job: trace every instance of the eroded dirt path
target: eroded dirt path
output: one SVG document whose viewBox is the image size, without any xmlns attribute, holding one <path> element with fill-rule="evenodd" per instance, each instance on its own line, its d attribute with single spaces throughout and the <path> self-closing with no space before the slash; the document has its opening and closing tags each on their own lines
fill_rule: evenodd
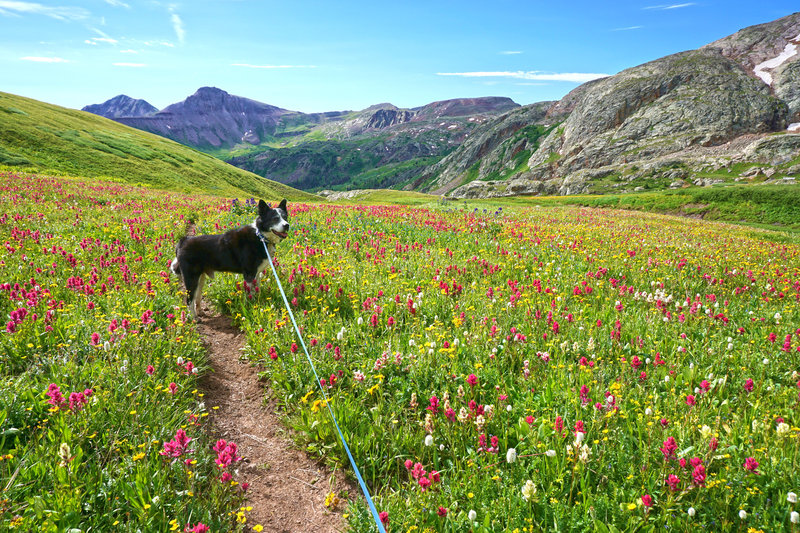
<svg viewBox="0 0 800 533">
<path fill-rule="evenodd" d="M 258 380 L 257 371 L 245 361 L 240 361 L 245 343 L 245 335 L 233 325 L 228 317 L 216 315 L 205 308 L 201 314 L 198 330 L 209 354 L 212 370 L 201 381 L 207 407 L 211 413 L 211 432 L 216 437 L 235 442 L 244 460 L 240 463 L 238 481 L 249 483 L 247 506 L 252 506 L 252 511 L 247 513 L 249 526 L 262 525 L 264 532 L 310 532 L 331 533 L 343 530 L 342 502 L 336 512 L 330 512 L 324 505 L 326 496 L 331 490 L 340 496 L 344 490 L 354 496 L 353 488 L 344 482 L 342 472 L 337 472 L 331 485 L 331 471 L 313 460 L 292 444 L 285 427 L 281 425 L 274 404 L 264 404 L 265 384 Z"/>
</svg>

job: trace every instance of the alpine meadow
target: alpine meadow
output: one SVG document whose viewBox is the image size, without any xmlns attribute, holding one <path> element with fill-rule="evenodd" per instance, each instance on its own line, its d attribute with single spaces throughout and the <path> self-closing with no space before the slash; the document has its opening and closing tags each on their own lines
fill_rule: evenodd
<svg viewBox="0 0 800 533">
<path fill-rule="evenodd" d="M 800 533 L 800 29 L 800 14 L 771 5 L 757 24 L 686 50 L 612 71 L 596 52 L 612 56 L 617 42 L 643 43 L 639 33 L 676 43 L 692 24 L 718 2 L 600 7 L 621 17 L 576 23 L 570 48 L 559 38 L 564 7 L 537 6 L 536 18 L 504 15 L 502 40 L 495 41 L 496 11 L 466 1 L 445 25 L 438 3 L 416 6 L 427 14 L 402 25 L 379 5 L 308 7 L 302 32 L 281 18 L 301 8 L 271 4 L 268 33 L 260 25 L 266 13 L 260 2 L 173 3 L 69 0 L 74 7 L 0 1 L 0 16 L 15 39 L 37 19 L 48 29 L 16 61 L 9 89 L 47 87 L 31 73 L 46 69 L 66 99 L 95 56 L 114 53 L 102 90 L 150 86 L 148 98 L 171 99 L 189 64 L 204 85 L 184 100 L 161 108 L 123 94 L 80 111 L 0 91 L 0 532 L 162 532 L 475 533 L 715 531 Z M 233 90 L 256 86 L 300 99 L 312 86 L 319 100 L 383 87 L 435 96 L 451 87 L 500 91 L 500 96 L 468 95 L 406 107 L 383 102 L 358 110 L 306 113 L 266 104 L 210 86 L 221 75 Z M 509 96 L 547 90 L 547 83 L 574 83 L 557 97 L 520 105 Z M 369 80 L 343 77 L 373 53 L 397 72 L 371 68 Z M 725 33 L 749 3 L 730 2 L 713 29 Z M 559 73 L 532 69 L 555 51 L 570 59 Z M 349 31 L 368 12 L 385 24 L 376 31 Z M 197 304 L 189 313 L 183 274 Z M 214 21 L 202 47 L 197 42 L 210 16 Z M 176 39 L 155 39 L 164 25 Z M 85 99 L 98 94 L 87 77 Z M 593 14 L 597 3 L 577 2 Z M 521 41 L 520 20 L 531 34 Z"/>
</svg>

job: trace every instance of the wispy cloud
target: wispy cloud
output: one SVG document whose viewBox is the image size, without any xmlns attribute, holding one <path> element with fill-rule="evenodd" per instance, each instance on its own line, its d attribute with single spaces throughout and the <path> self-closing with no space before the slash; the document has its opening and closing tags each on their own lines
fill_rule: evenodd
<svg viewBox="0 0 800 533">
<path fill-rule="evenodd" d="M 130 9 L 130 5 L 126 3 L 119 0 L 103 0 L 108 4 L 117 7 L 122 7 L 128 9 Z"/>
<path fill-rule="evenodd" d="M 87 44 L 92 45 L 96 45 L 99 43 L 105 43 L 115 45 L 119 42 L 117 40 L 109 37 L 97 37 L 83 41 Z"/>
<path fill-rule="evenodd" d="M 186 33 L 183 22 L 179 15 L 174 11 L 174 7 L 170 7 L 171 18 L 171 22 L 179 43 L 184 45 Z"/>
<path fill-rule="evenodd" d="M 489 71 L 485 72 L 466 72 L 444 73 L 436 73 L 440 76 L 448 76 L 469 77 L 484 78 L 488 77 L 507 78 L 542 81 L 557 81 L 576 82 L 581 83 L 609 76 L 608 74 L 600 73 L 550 73 L 539 71 L 516 71 L 512 72 L 504 71 Z"/>
<path fill-rule="evenodd" d="M 502 52 L 498 52 L 502 55 L 513 55 L 522 54 L 522 52 L 520 51 L 500 51 Z"/>
<path fill-rule="evenodd" d="M 286 69 L 309 68 L 316 68 L 316 65 L 258 65 L 243 63 L 234 63 L 230 65 L 232 66 L 249 68 L 258 69 Z"/>
<path fill-rule="evenodd" d="M 12 15 L 29 14 L 46 16 L 60 20 L 82 20 L 87 18 L 91 15 L 88 10 L 78 7 L 52 7 L 33 2 L 0 0 L 0 14 L 7 15 Z"/>
<path fill-rule="evenodd" d="M 114 65 L 112 66 L 124 67 L 135 68 L 139 68 L 146 67 L 147 65 L 143 63 L 138 63 L 120 62 L 116 62 L 112 64 Z"/>
<path fill-rule="evenodd" d="M 140 53 L 136 50 L 130 49 L 126 49 L 124 50 L 120 50 L 120 53 L 131 54 L 136 54 Z"/>
<path fill-rule="evenodd" d="M 671 4 L 661 5 L 649 6 L 642 8 L 645 10 L 667 10 L 683 8 L 692 6 L 697 5 L 692 2 L 691 3 Z"/>
<path fill-rule="evenodd" d="M 637 26 L 633 26 L 618 28 L 611 29 L 610 31 L 614 32 L 623 31 L 629 31 L 634 30 L 641 29 L 644 27 L 640 25 L 635 25 Z"/>
<path fill-rule="evenodd" d="M 70 61 L 66 59 L 59 57 L 50 57 L 32 56 L 20 57 L 21 61 L 22 60 L 34 62 L 47 63 L 69 63 Z"/>
<path fill-rule="evenodd" d="M 174 48 L 175 45 L 173 43 L 166 41 L 146 41 L 143 45 L 150 46 L 163 46 L 167 47 Z"/>
</svg>

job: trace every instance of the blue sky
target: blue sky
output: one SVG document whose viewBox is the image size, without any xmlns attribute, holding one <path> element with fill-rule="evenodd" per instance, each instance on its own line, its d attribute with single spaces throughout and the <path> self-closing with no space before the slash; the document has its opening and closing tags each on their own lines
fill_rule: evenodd
<svg viewBox="0 0 800 533">
<path fill-rule="evenodd" d="M 464 0 L 349 1 L 193 0 L 170 2 L 151 0 L 62 0 L 37 2 L 0 0 L 0 90 L 76 109 L 121 94 L 146 100 L 160 109 L 183 99 L 202 86 L 216 86 L 229 92 L 288 109 L 309 112 L 356 109 L 387 101 L 404 108 L 456 97 L 507 96 L 522 104 L 559 98 L 584 81 L 680 51 L 697 48 L 745 27 L 777 19 L 800 9 L 796 0 L 709 0 L 665 2 L 661 0 L 583 1 L 496 0 L 492 2 Z"/>
</svg>

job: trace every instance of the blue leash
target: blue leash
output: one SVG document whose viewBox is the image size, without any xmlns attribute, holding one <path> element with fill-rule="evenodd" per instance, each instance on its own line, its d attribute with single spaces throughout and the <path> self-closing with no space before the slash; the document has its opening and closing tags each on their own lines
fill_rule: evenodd
<svg viewBox="0 0 800 533">
<path fill-rule="evenodd" d="M 290 318 L 292 322 L 299 340 L 314 374 L 318 386 L 322 394 L 326 406 L 332 419 L 363 493 L 369 506 L 376 524 L 380 533 L 386 533 L 377 510 L 370 495 L 369 491 L 363 479 L 339 426 L 336 418 L 329 404 L 329 400 L 322 386 L 316 370 L 303 339 L 275 268 L 265 240 L 258 228 L 254 228 L 257 236 L 261 241 L 264 247 L 271 268 Z"/>
</svg>

